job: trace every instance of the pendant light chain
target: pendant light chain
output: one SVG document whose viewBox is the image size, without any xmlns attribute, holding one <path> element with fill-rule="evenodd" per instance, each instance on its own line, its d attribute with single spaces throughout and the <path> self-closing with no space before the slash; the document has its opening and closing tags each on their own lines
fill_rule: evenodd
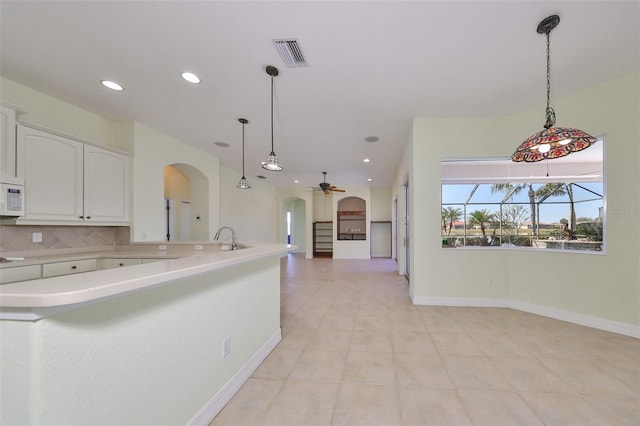
<svg viewBox="0 0 640 426">
<path fill-rule="evenodd" d="M 271 151 L 274 152 L 274 124 L 273 126 L 274 120 L 274 77 L 275 76 L 271 75 Z"/>
<path fill-rule="evenodd" d="M 242 175 L 244 178 L 245 174 L 245 124 L 246 123 L 242 122 Z"/>
<path fill-rule="evenodd" d="M 547 90 L 546 94 L 547 98 L 546 109 L 546 120 L 544 126 L 544 128 L 548 129 L 554 126 L 556 121 L 555 113 L 553 109 L 550 105 L 550 30 L 546 32 L 546 56 L 547 68 L 546 72 L 547 84 Z"/>
<path fill-rule="evenodd" d="M 251 189 L 251 187 L 245 176 L 245 126 L 248 122 L 248 120 L 244 118 L 239 118 L 238 120 L 242 125 L 242 176 L 236 188 L 243 189 Z"/>
<path fill-rule="evenodd" d="M 266 170 L 273 171 L 282 171 L 282 167 L 279 162 L 274 150 L 274 83 L 274 77 L 278 75 L 278 69 L 272 66 L 267 66 L 266 70 L 267 74 L 271 76 L 271 151 L 266 161 L 262 163 L 262 167 Z"/>
</svg>

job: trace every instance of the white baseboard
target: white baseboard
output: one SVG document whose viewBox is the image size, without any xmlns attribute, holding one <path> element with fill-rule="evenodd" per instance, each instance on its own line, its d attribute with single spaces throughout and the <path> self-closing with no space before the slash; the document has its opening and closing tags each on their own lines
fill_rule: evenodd
<svg viewBox="0 0 640 426">
<path fill-rule="evenodd" d="M 427 297 L 417 296 L 413 298 L 413 303 L 416 305 L 450 306 L 469 307 L 494 307 L 505 308 L 510 307 L 510 301 L 507 299 L 479 298 L 469 298 L 447 297 Z"/>
<path fill-rule="evenodd" d="M 640 327 L 630 324 L 619 322 L 559 309 L 507 299 L 475 298 L 439 297 L 425 297 L 419 296 L 413 298 L 413 304 L 418 305 L 449 306 L 465 307 L 490 307 L 509 308 L 560 320 L 636 338 L 640 338 Z"/>
<path fill-rule="evenodd" d="M 243 365 L 215 394 L 196 414 L 187 424 L 195 426 L 204 425 L 208 425 L 240 389 L 245 382 L 250 378 L 253 373 L 282 339 L 281 329 L 279 328 Z"/>
<path fill-rule="evenodd" d="M 511 301 L 511 308 L 522 311 L 569 322 L 632 337 L 640 338 L 640 327 L 625 323 L 577 313 L 518 301 Z"/>
</svg>

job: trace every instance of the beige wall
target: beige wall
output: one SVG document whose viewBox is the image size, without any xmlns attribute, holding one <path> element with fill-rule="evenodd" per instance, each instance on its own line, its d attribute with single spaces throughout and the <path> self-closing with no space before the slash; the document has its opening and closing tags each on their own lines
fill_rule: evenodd
<svg viewBox="0 0 640 426">
<path fill-rule="evenodd" d="M 0 94 L 2 103 L 19 108 L 22 112 L 18 118 L 45 128 L 93 143 L 127 152 L 132 155 L 132 222 L 131 237 L 133 241 L 159 241 L 165 239 L 164 194 L 164 167 L 173 164 L 184 164 L 192 167 L 201 173 L 196 180 L 191 175 L 191 193 L 207 194 L 192 201 L 192 214 L 200 214 L 202 220 L 192 223 L 192 235 L 197 235 L 199 239 L 210 239 L 219 225 L 235 223 L 239 230 L 240 238 L 269 241 L 275 241 L 281 227 L 278 221 L 274 187 L 255 178 L 251 183 L 254 188 L 242 196 L 235 188 L 238 179 L 232 170 L 221 171 L 220 159 L 137 122 L 114 122 L 98 115 L 1 77 Z M 251 197 L 266 208 L 256 209 L 249 206 Z M 227 199 L 221 199 L 221 191 Z"/>
<path fill-rule="evenodd" d="M 248 178 L 251 189 L 240 189 L 236 187 L 242 174 L 222 165 L 220 173 L 220 195 L 222 202 L 220 206 L 220 224 L 233 227 L 237 231 L 239 240 L 248 240 L 277 242 L 278 238 L 276 192 L 273 186 L 257 178 L 249 176 Z"/>
<path fill-rule="evenodd" d="M 392 192 L 390 187 L 383 188 L 381 187 L 371 187 L 371 221 L 391 221 L 392 203 Z"/>
<path fill-rule="evenodd" d="M 639 150 L 640 132 L 638 124 L 640 74 L 633 74 L 592 88 L 553 102 L 559 125 L 569 125 L 605 137 L 606 221 L 606 254 L 556 253 L 540 251 L 492 249 L 441 249 L 440 244 L 440 159 L 447 158 L 509 156 L 520 142 L 541 127 L 544 108 L 538 107 L 507 117 L 455 118 L 427 118 L 414 120 L 412 140 L 407 145 L 408 160 L 399 168 L 393 193 L 400 194 L 403 176 L 409 176 L 411 200 L 411 290 L 415 301 L 422 303 L 463 303 L 499 305 L 503 303 L 529 310 L 552 314 L 560 313 L 577 321 L 597 323 L 605 327 L 624 329 L 628 325 L 629 334 L 638 333 L 637 327 L 640 323 L 640 222 L 640 154 Z"/>
<path fill-rule="evenodd" d="M 220 163 L 218 158 L 208 154 L 174 138 L 170 137 L 139 123 L 134 124 L 133 182 L 133 227 L 132 232 L 134 241 L 162 241 L 165 235 L 164 196 L 164 166 L 172 164 L 186 164 L 196 169 L 205 176 L 208 181 L 208 211 L 203 213 L 202 222 L 208 224 L 209 231 L 217 229 L 220 219 Z"/>
<path fill-rule="evenodd" d="M 103 117 L 85 110 L 4 78 L 0 76 L 0 99 L 4 105 L 6 103 L 19 108 L 18 120 L 24 121 L 96 144 L 131 152 L 126 140 L 116 139 L 117 133 L 114 122 Z"/>
</svg>

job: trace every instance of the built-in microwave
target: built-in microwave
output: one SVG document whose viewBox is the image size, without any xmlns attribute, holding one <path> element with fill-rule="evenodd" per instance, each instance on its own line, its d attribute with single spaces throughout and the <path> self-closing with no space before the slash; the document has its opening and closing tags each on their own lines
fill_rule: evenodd
<svg viewBox="0 0 640 426">
<path fill-rule="evenodd" d="M 24 190 L 24 186 L 20 185 L 4 183 L 0 183 L 0 216 L 24 216 L 25 205 Z"/>
</svg>

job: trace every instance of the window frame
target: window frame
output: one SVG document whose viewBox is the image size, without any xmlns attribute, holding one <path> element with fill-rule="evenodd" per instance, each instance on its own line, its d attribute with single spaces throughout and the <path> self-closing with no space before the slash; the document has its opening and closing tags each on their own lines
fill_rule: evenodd
<svg viewBox="0 0 640 426">
<path fill-rule="evenodd" d="M 440 188 L 441 219 L 440 224 L 442 243 L 441 248 L 474 249 L 509 249 L 535 251 L 606 255 L 607 240 L 606 235 L 607 207 L 604 149 L 604 138 L 598 138 L 600 152 L 592 152 L 582 158 L 589 158 L 588 166 L 592 168 L 599 163 L 599 170 L 594 170 L 588 174 L 558 174 L 558 170 L 576 169 L 575 163 L 580 163 L 578 157 L 582 152 L 572 154 L 575 158 L 551 160 L 557 176 L 549 175 L 549 161 L 523 165 L 511 162 L 508 157 L 501 157 L 462 159 L 441 159 L 442 170 Z M 550 195 L 535 199 L 536 220 L 532 221 L 529 201 L 512 201 L 513 195 L 505 195 L 500 203 L 472 200 L 480 185 L 494 184 L 499 183 L 539 188 L 546 183 L 556 183 L 560 185 L 568 185 L 567 192 L 578 186 L 581 192 L 592 193 L 593 198 L 565 201 L 553 201 Z M 580 225 L 581 229 L 591 232 L 579 241 L 566 239 L 557 233 L 556 224 L 542 224 L 540 220 L 541 207 L 557 204 L 575 204 L 598 202 L 601 199 L 601 205 L 597 206 L 598 215 L 594 217 L 593 225 L 584 225 L 577 222 L 578 214 L 573 229 Z M 504 245 L 505 234 L 503 227 L 504 218 L 501 214 L 504 205 L 511 206 L 525 205 L 526 214 L 525 223 L 529 223 L 526 234 L 520 235 L 518 230 L 523 228 L 515 227 L 515 237 L 529 238 L 531 245 Z M 478 235 L 466 235 L 469 228 L 469 213 L 476 213 L 467 206 L 476 206 L 489 214 L 493 212 L 499 215 L 499 236 L 493 222 L 483 222 L 492 225 L 491 231 Z M 445 185 L 476 185 L 464 202 L 445 202 Z M 462 236 L 451 237 L 452 230 L 447 231 L 444 215 L 445 208 L 460 208 L 462 217 L 456 223 L 465 230 Z M 602 190 L 600 195 L 588 183 L 598 183 Z M 536 167 L 538 174 L 522 175 L 521 170 L 529 172 Z M 475 171 L 470 175 L 464 175 L 465 165 Z M 470 245 L 466 242 L 474 238 L 478 239 L 478 245 Z M 462 245 L 449 244 L 453 238 L 455 242 L 462 238 Z M 587 239 L 594 237 L 601 237 L 601 241 Z M 532 225 L 536 225 L 536 232 L 531 229 Z M 489 231 L 483 224 L 484 231 Z M 541 237 L 541 229 L 545 229 Z M 486 208 L 493 205 L 493 209 Z M 490 171 L 498 173 L 485 173 Z"/>
</svg>

